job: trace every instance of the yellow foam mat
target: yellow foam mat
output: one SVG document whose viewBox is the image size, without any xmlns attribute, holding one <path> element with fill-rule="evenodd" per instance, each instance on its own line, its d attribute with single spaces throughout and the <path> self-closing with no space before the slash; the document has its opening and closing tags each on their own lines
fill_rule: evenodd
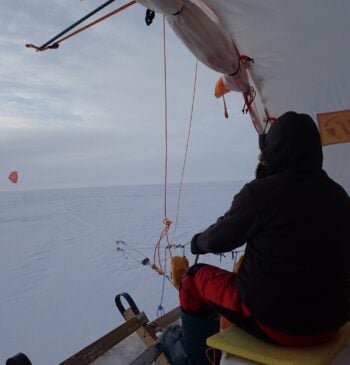
<svg viewBox="0 0 350 365">
<path fill-rule="evenodd" d="M 344 343 L 350 334 L 350 322 L 341 328 L 336 338 L 332 341 L 325 344 L 309 347 L 283 347 L 276 345 L 267 343 L 256 338 L 235 326 L 229 328 L 208 338 L 207 345 L 213 348 L 219 349 L 231 354 L 260 363 L 270 365 L 327 365 L 341 348 Z"/>
</svg>

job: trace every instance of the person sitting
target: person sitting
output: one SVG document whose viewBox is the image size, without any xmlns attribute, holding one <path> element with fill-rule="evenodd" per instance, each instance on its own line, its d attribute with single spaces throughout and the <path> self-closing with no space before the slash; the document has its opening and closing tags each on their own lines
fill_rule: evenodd
<svg viewBox="0 0 350 365">
<path fill-rule="evenodd" d="M 207 337 L 219 331 L 218 314 L 260 339 L 285 346 L 310 346 L 332 340 L 340 327 L 344 325 L 349 317 L 350 215 L 350 198 L 343 188 L 329 177 L 322 168 L 323 158 L 319 132 L 310 115 L 287 112 L 275 120 L 266 136 L 262 148 L 262 156 L 268 173 L 246 184 L 234 198 L 230 209 L 206 230 L 194 236 L 191 243 L 192 254 L 202 254 L 228 252 L 246 244 L 245 256 L 238 275 L 211 265 L 199 264 L 192 266 L 182 280 L 179 292 L 182 324 L 181 341 L 188 362 L 171 363 L 182 365 L 186 363 L 201 365 L 210 364 L 205 354 Z"/>
</svg>

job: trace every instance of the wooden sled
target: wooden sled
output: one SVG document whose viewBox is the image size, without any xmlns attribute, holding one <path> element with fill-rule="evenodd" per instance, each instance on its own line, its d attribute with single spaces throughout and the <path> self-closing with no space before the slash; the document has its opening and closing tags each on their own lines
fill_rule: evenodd
<svg viewBox="0 0 350 365">
<path fill-rule="evenodd" d="M 145 351 L 128 365 L 149 365 L 156 361 L 161 365 L 169 365 L 162 351 L 158 339 L 159 333 L 168 326 L 178 320 L 180 316 L 180 309 L 176 308 L 162 316 L 151 322 L 144 312 L 140 312 L 137 306 L 128 293 L 117 294 L 115 300 L 117 307 L 126 321 L 126 322 L 102 337 L 59 364 L 60 365 L 86 365 L 90 364 L 118 344 L 134 333 L 136 333 L 146 347 Z M 122 299 L 126 301 L 128 305 L 126 309 L 122 303 Z"/>
</svg>

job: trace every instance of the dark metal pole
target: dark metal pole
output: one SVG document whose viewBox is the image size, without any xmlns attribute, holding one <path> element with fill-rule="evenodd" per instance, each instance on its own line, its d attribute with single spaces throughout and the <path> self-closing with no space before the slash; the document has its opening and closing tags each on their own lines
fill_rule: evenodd
<svg viewBox="0 0 350 365">
<path fill-rule="evenodd" d="M 56 40 L 68 32 L 72 29 L 86 20 L 116 0 L 109 0 L 86 15 L 70 26 L 45 43 L 41 46 L 40 45 L 39 50 L 46 48 L 48 46 Z"/>
</svg>

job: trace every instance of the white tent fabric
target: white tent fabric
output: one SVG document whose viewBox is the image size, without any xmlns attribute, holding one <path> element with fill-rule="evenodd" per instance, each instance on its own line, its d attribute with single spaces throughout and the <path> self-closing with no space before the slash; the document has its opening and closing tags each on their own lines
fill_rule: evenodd
<svg viewBox="0 0 350 365">
<path fill-rule="evenodd" d="M 240 54 L 247 55 L 255 60 L 248 73 L 244 71 L 238 76 L 244 80 L 248 77 L 249 86 L 253 84 L 257 95 L 252 106 L 251 115 L 260 132 L 264 127 L 267 117 L 277 117 L 289 110 L 310 114 L 316 122 L 317 114 L 350 110 L 350 76 L 348 72 L 350 56 L 350 31 L 349 26 L 350 0 L 296 0 L 292 1 L 282 0 L 183 0 L 183 8 L 188 10 L 188 15 L 184 10 L 181 19 L 172 12 L 158 7 L 162 3 L 180 12 L 180 0 L 139 0 L 149 8 L 150 3 L 156 3 L 156 10 L 167 14 L 167 20 L 177 34 L 200 61 L 217 71 L 227 74 L 233 73 L 237 69 Z M 324 166 L 329 175 L 344 186 L 350 194 L 350 143 L 343 143 L 324 147 Z M 349 120 L 345 120 L 347 131 L 350 131 L 350 113 Z M 231 46 L 229 37 L 234 42 Z"/>
<path fill-rule="evenodd" d="M 234 86 L 236 91 L 244 91 L 248 90 L 248 80 L 246 75 L 240 67 L 240 62 L 239 55 L 229 33 L 223 27 L 220 23 L 217 17 L 203 1 L 199 0 L 186 0 L 182 1 L 176 0 L 139 0 L 139 3 L 153 10 L 164 14 L 169 25 L 181 40 L 199 61 L 216 71 L 227 75 L 231 82 Z"/>
<path fill-rule="evenodd" d="M 283 1 L 279 0 L 205 0 L 215 13 L 234 41 L 239 51 L 251 57 L 256 61 L 250 70 L 258 86 L 262 101 L 270 116 L 278 116 L 288 110 L 311 114 L 315 121 L 317 113 L 333 112 L 350 109 L 350 75 L 348 71 L 350 56 L 350 31 L 349 26 L 350 2 L 346 0 L 334 0 L 330 1 L 308 0 Z M 329 175 L 344 186 L 350 194 L 350 143 L 324 146 L 324 166 Z"/>
</svg>

